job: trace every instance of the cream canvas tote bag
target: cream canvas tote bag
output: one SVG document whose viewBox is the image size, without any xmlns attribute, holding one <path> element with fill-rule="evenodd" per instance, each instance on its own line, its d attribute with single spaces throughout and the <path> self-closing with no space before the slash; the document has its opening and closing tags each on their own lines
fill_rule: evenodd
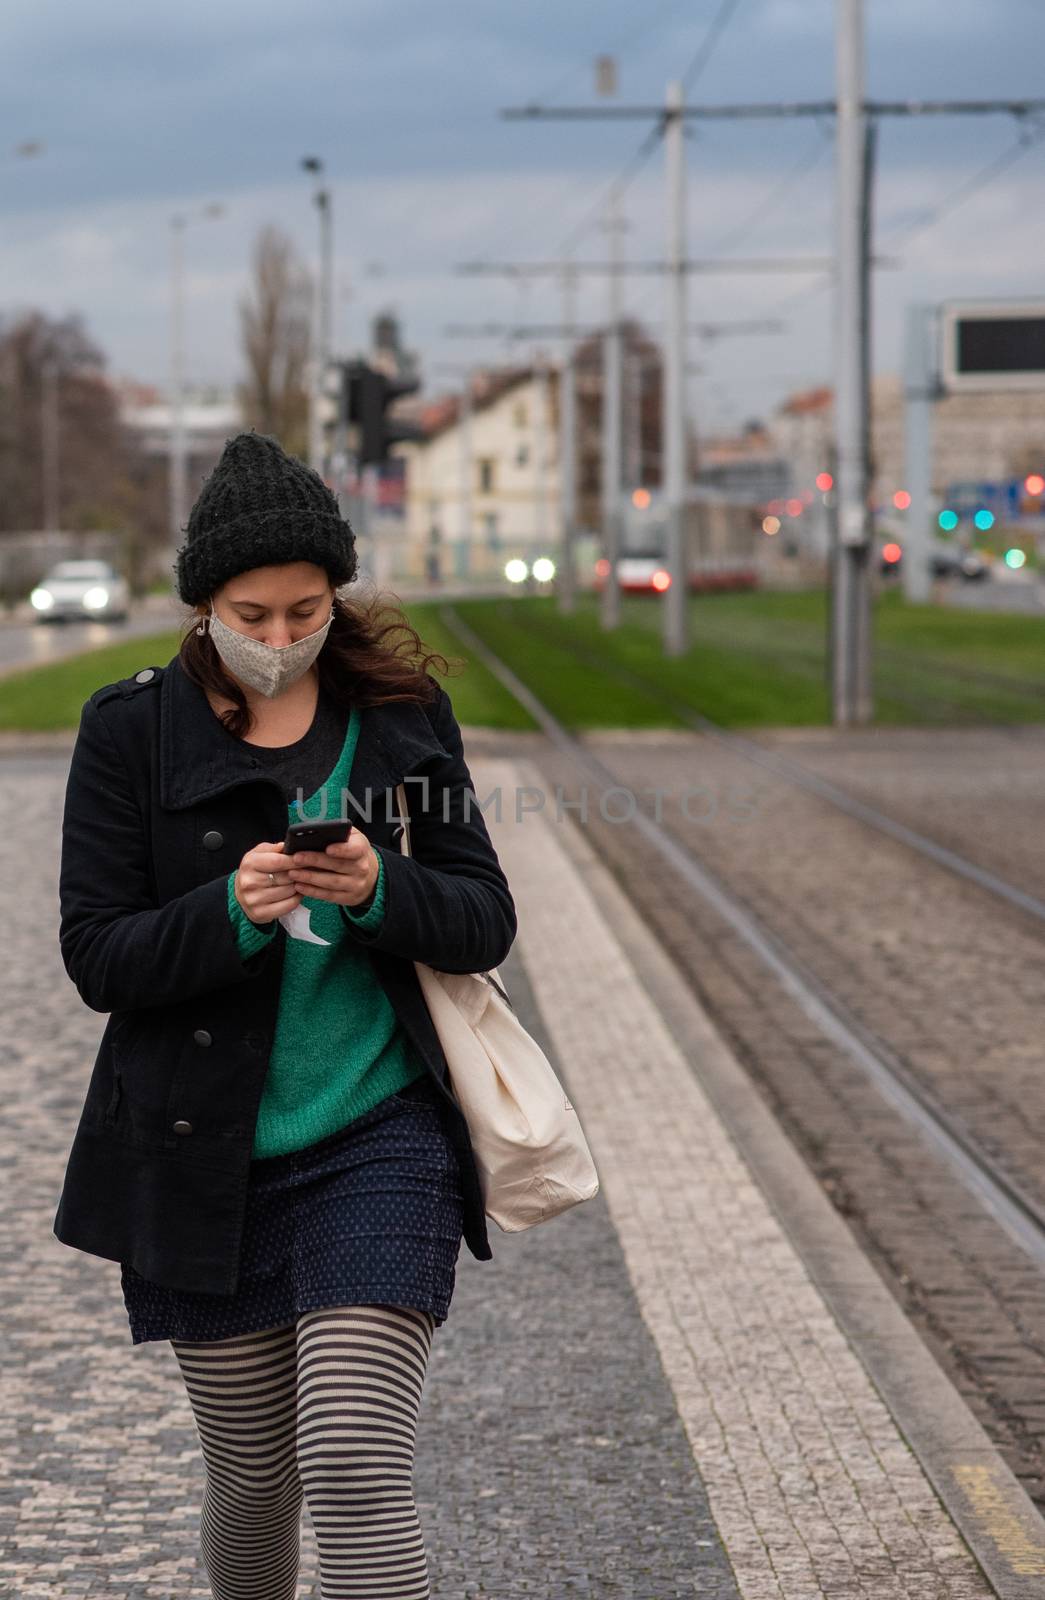
<svg viewBox="0 0 1045 1600">
<path fill-rule="evenodd" d="M 521 1231 L 553 1217 L 598 1193 L 599 1178 L 577 1113 L 544 1052 L 519 1021 L 495 969 L 481 974 L 446 973 L 415 961 L 422 991 L 449 1065 L 452 1090 L 467 1123 L 482 1186 L 486 1214 L 505 1232 Z M 395 790 L 402 825 L 401 852 L 410 855 L 409 816 L 403 784 Z"/>
</svg>

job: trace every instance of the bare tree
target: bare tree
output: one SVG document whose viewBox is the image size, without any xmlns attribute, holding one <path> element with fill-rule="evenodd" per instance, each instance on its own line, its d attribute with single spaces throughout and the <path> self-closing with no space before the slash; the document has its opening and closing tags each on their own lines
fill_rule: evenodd
<svg viewBox="0 0 1045 1600">
<path fill-rule="evenodd" d="M 270 224 L 260 231 L 253 250 L 253 279 L 251 293 L 240 300 L 241 337 L 247 376 L 238 391 L 245 421 L 259 431 L 276 436 L 289 452 L 303 456 L 308 454 L 308 402 L 307 379 L 310 333 L 311 282 L 309 273 L 296 254 L 289 235 Z"/>
<path fill-rule="evenodd" d="M 79 315 L 54 320 L 34 309 L 0 320 L 0 544 L 5 534 L 19 535 L 51 526 L 70 536 L 105 536 L 136 591 L 145 581 L 151 560 L 167 538 L 161 501 L 157 510 L 156 469 L 137 440 L 121 422 L 119 398 L 107 378 L 105 357 L 87 333 Z"/>
</svg>

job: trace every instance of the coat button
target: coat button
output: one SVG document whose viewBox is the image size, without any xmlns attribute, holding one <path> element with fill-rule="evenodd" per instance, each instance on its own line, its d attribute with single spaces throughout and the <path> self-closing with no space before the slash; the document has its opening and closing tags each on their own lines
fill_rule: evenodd
<svg viewBox="0 0 1045 1600">
<path fill-rule="evenodd" d="M 150 681 L 155 675 L 154 669 L 150 668 L 146 668 L 135 674 L 135 681 L 139 683 L 145 683 Z"/>
<path fill-rule="evenodd" d="M 193 1130 L 190 1122 L 183 1120 L 178 1120 L 173 1123 L 173 1130 L 176 1134 L 183 1135 L 191 1134 Z"/>
<path fill-rule="evenodd" d="M 223 843 L 223 836 L 219 830 L 210 830 L 203 835 L 202 843 L 206 849 L 213 850 L 217 850 Z"/>
<path fill-rule="evenodd" d="M 209 1031 L 201 1028 L 195 1030 L 193 1034 L 193 1039 L 198 1045 L 205 1046 L 209 1046 L 212 1042 L 212 1037 Z"/>
</svg>

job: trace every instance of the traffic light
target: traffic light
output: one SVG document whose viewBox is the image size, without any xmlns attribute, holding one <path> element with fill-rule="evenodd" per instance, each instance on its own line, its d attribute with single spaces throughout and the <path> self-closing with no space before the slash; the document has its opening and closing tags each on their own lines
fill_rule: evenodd
<svg viewBox="0 0 1045 1600">
<path fill-rule="evenodd" d="M 392 444 L 422 438 L 423 430 L 415 424 L 391 418 L 386 414 L 389 408 L 398 398 L 417 392 L 420 380 L 391 378 L 360 359 L 342 364 L 342 384 L 339 420 L 356 429 L 355 452 L 359 467 L 387 462 Z"/>
</svg>

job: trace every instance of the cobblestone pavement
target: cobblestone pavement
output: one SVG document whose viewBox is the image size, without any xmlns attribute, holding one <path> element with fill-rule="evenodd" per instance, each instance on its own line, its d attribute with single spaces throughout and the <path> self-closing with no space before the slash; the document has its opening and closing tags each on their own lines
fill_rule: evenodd
<svg viewBox="0 0 1045 1600">
<path fill-rule="evenodd" d="M 898 728 L 847 731 L 792 729 L 758 735 L 760 742 L 826 777 L 854 795 L 1024 889 L 1045 899 L 1045 836 L 1037 822 L 1045 779 L 1045 727 L 1029 725 L 1017 727 L 951 731 Z"/>
<path fill-rule="evenodd" d="M 1045 1123 L 1045 1078 L 1041 1070 L 1041 968 L 1043 933 L 1040 924 L 811 796 L 748 764 L 718 743 L 687 734 L 591 735 L 586 741 L 626 786 L 661 788 L 663 822 L 869 1029 L 885 1040 L 985 1148 L 1037 1195 L 1045 1197 L 1041 1152 Z M 669 865 L 638 845 L 631 829 L 602 821 L 592 788 L 588 836 L 675 957 L 733 1049 L 922 1334 L 1038 1505 L 1045 1506 L 1045 1286 L 1038 1272 L 841 1052 L 823 1037 L 721 918 L 677 880 Z M 1035 734 L 882 731 L 839 738 L 824 733 L 789 733 L 766 740 L 1015 882 L 1033 886 L 1042 869 L 1035 772 L 1045 779 L 1045 742 Z M 553 810 L 555 783 L 572 799 L 580 797 L 576 768 L 546 745 L 538 757 Z M 693 819 L 681 814 L 679 798 L 688 785 L 703 791 L 686 803 Z M 939 763 L 939 805 L 932 779 Z"/>
<path fill-rule="evenodd" d="M 563 849 L 556 822 L 532 814 L 519 826 L 510 816 L 487 819 L 519 904 L 521 951 L 595 1153 L 610 1211 L 645 1320 L 653 1333 L 742 1594 L 752 1600 L 829 1595 L 891 1597 L 983 1595 L 991 1591 L 736 1150 L 678 1046 Z M 509 764 L 489 761 L 481 773 L 509 795 L 526 783 Z"/>
<path fill-rule="evenodd" d="M 437 1335 L 422 1417 L 416 1484 L 438 1599 L 513 1600 L 514 1596 L 813 1600 L 817 1596 L 968 1600 L 991 1592 L 721 1125 L 545 818 L 520 828 L 490 823 L 520 906 L 521 934 L 505 972 L 527 1019 L 544 1028 L 591 1137 L 604 1188 L 597 1200 L 519 1238 L 493 1232 L 494 1262 L 478 1263 L 463 1251 L 451 1319 Z M 0 766 L 0 788 L 11 823 L 0 843 L 0 864 L 19 931 L 5 968 L 5 1033 L 0 1062 L 5 1109 L 0 1154 L 8 1180 L 0 1227 L 6 1286 L 5 1436 L 13 1439 L 6 1563 L 21 1597 L 207 1597 L 195 1548 L 202 1470 L 190 1409 L 167 1346 L 131 1348 L 115 1265 L 65 1249 L 50 1234 L 60 1177 L 102 1020 L 82 1007 L 60 967 L 56 944 L 56 839 L 66 764 L 43 757 Z M 301 1594 L 319 1595 L 314 1545 L 306 1524 Z M 512 767 L 472 760 L 478 787 L 512 780 Z"/>
<path fill-rule="evenodd" d="M 66 1249 L 50 1233 L 60 1181 L 103 1019 L 82 1007 L 60 964 L 56 941 L 56 841 L 66 762 L 57 758 L 0 764 L 0 796 L 11 822 L 0 843 L 9 928 L 19 919 L 19 934 L 5 949 L 0 1083 L 5 1111 L 0 1136 L 5 1184 L 0 1233 L 4 1281 L 4 1382 L 0 1396 L 0 1429 L 13 1446 L 5 1484 L 0 1566 L 20 1599 L 203 1600 L 210 1592 L 195 1550 L 203 1467 L 190 1410 L 172 1354 L 165 1343 L 131 1348 L 116 1265 Z M 599 1597 L 627 1600 L 735 1600 L 737 1591 L 658 1351 L 639 1308 L 604 1198 L 600 1198 L 545 1227 L 514 1238 L 492 1229 L 495 1260 L 479 1264 L 463 1248 L 451 1317 L 436 1336 L 422 1413 L 415 1477 L 438 1600 Z M 319 1594 L 314 1540 L 305 1521 L 300 1594 Z M 504 969 L 518 1003 L 526 1007 L 526 975 L 515 953 Z"/>
</svg>

